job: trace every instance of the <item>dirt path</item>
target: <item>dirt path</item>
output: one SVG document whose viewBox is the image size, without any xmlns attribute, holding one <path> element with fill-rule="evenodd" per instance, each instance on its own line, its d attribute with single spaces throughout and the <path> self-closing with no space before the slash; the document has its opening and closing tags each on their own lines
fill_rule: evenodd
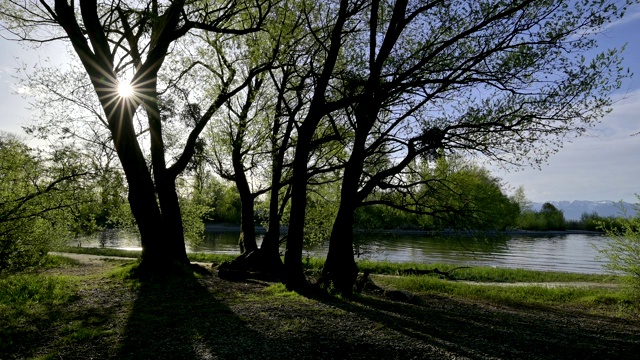
<svg viewBox="0 0 640 360">
<path fill-rule="evenodd" d="M 134 261 L 137 259 L 126 257 L 108 256 L 85 254 L 72 253 L 56 252 L 49 252 L 50 255 L 62 256 L 65 257 L 70 258 L 79 262 L 85 265 L 96 265 L 102 263 L 107 259 L 114 260 Z"/>
</svg>

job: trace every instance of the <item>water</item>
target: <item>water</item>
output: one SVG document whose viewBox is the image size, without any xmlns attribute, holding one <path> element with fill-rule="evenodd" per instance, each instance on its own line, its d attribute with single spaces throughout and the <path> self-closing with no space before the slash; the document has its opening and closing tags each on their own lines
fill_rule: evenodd
<svg viewBox="0 0 640 360">
<path fill-rule="evenodd" d="M 354 252 L 359 259 L 380 260 L 400 262 L 433 263 L 437 262 L 464 265 L 530 269 L 535 270 L 604 274 L 603 266 L 607 261 L 598 258 L 598 253 L 594 246 L 602 246 L 608 239 L 599 235 L 574 234 L 551 236 L 503 236 L 476 240 L 468 238 L 414 235 L 370 234 L 357 234 Z M 234 254 L 238 252 L 238 232 L 225 232 L 223 233 L 209 233 L 200 247 L 196 251 Z M 328 245 L 310 248 L 306 253 L 311 256 L 326 257 Z M 259 234 L 258 244 L 263 240 Z"/>
<path fill-rule="evenodd" d="M 358 259 L 381 260 L 396 262 L 412 262 L 429 264 L 438 262 L 470 266 L 486 266 L 540 270 L 599 274 L 606 271 L 601 267 L 607 262 L 603 259 L 598 259 L 598 253 L 594 246 L 602 246 L 608 239 L 598 235 L 571 234 L 552 236 L 525 236 L 521 235 L 493 237 L 477 240 L 466 237 L 447 237 L 416 235 L 398 235 L 380 233 L 376 234 L 357 234 L 355 252 Z M 188 250 L 209 253 L 239 254 L 237 231 L 208 233 L 200 247 Z M 98 243 L 98 238 L 83 240 L 82 246 L 100 246 L 127 249 L 140 249 L 138 240 L 125 234 L 117 233 L 103 238 L 102 244 Z M 328 245 L 309 248 L 304 255 L 326 257 Z M 258 234 L 258 245 L 262 240 L 262 236 Z"/>
</svg>

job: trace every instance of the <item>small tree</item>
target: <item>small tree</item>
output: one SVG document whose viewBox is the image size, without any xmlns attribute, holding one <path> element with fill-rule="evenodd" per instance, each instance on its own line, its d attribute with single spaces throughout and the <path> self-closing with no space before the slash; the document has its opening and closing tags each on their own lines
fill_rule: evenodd
<svg viewBox="0 0 640 360">
<path fill-rule="evenodd" d="M 49 162 L 13 136 L 0 133 L 0 272 L 20 270 L 38 264 L 56 241 L 65 238 L 74 220 L 68 209 L 82 201 L 81 189 L 76 179 L 84 174 L 79 173 L 75 164 L 67 164 L 64 157 L 54 156 L 53 161 Z"/>
<path fill-rule="evenodd" d="M 604 267 L 609 270 L 616 273 L 620 273 L 624 275 L 633 289 L 640 292 L 640 216 L 640 201 L 635 205 L 636 214 L 632 217 L 626 215 L 619 219 L 616 227 L 609 227 L 603 226 L 606 236 L 611 240 L 602 248 L 598 249 L 601 255 L 609 261 Z M 640 194 L 637 199 L 640 200 Z"/>
</svg>

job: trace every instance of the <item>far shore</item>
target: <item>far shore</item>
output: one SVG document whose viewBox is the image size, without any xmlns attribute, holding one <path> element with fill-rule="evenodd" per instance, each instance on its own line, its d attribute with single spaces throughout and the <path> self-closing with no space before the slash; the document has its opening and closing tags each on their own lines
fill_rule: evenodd
<svg viewBox="0 0 640 360">
<path fill-rule="evenodd" d="M 492 236 L 497 235 L 501 235 L 514 236 L 518 235 L 523 236 L 556 236 L 577 234 L 586 235 L 602 235 L 603 232 L 583 230 L 568 230 L 560 231 L 556 230 L 550 231 L 515 230 L 499 231 L 484 231 L 462 230 L 444 230 L 440 231 L 413 229 L 355 229 L 356 233 L 388 234 L 401 235 L 414 235 L 441 236 L 472 235 L 483 234 Z M 240 224 L 222 223 L 207 223 L 205 226 L 205 231 L 210 233 L 227 232 L 240 232 Z M 258 224 L 255 228 L 257 234 L 265 234 L 267 229 Z M 289 229 L 286 227 L 281 227 L 281 233 L 284 233 Z"/>
</svg>

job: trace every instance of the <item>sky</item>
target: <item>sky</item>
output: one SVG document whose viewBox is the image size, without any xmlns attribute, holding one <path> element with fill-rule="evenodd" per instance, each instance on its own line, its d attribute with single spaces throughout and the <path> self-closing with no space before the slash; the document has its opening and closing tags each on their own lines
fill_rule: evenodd
<svg viewBox="0 0 640 360">
<path fill-rule="evenodd" d="M 613 95 L 614 102 L 612 112 L 605 116 L 599 124 L 586 135 L 568 142 L 540 168 L 505 169 L 495 166 L 488 166 L 494 175 L 501 178 L 509 192 L 522 185 L 529 200 L 536 202 L 575 200 L 599 201 L 603 200 L 639 202 L 635 194 L 640 194 L 640 136 L 631 136 L 640 132 L 640 37 L 640 6 L 634 6 L 623 19 L 612 24 L 598 37 L 602 49 L 625 46 L 623 65 L 636 75 L 624 81 L 621 89 Z M 24 48 L 19 44 L 0 37 L 0 131 L 22 133 L 21 125 L 26 124 L 34 116 L 29 110 L 29 101 L 20 94 L 16 69 L 24 63 L 30 68 L 39 61 L 50 58 L 57 62 L 65 60 L 59 56 L 66 53 L 62 47 L 48 45 L 38 49 Z"/>
</svg>

